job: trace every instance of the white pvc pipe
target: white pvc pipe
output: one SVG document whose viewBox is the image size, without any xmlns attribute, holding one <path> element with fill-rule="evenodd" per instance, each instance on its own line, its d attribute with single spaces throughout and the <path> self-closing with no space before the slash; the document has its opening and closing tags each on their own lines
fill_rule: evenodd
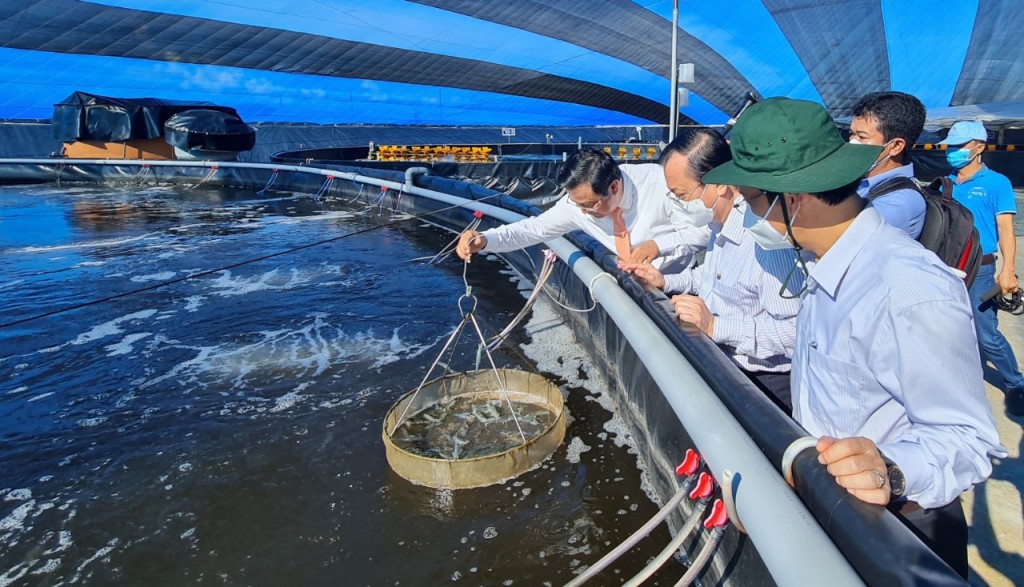
<svg viewBox="0 0 1024 587">
<path fill-rule="evenodd" d="M 716 479 L 722 479 L 728 469 L 738 478 L 734 495 L 736 510 L 758 552 L 776 583 L 783 586 L 824 585 L 835 587 L 863 585 L 862 581 L 825 532 L 728 409 L 669 339 L 641 308 L 619 287 L 617 281 L 566 239 L 559 237 L 546 243 L 561 259 L 565 260 L 579 279 L 589 285 L 592 295 L 624 335 L 665 396 Z M 524 217 L 509 210 L 443 193 L 347 172 L 299 166 L 231 162 L 108 160 L 0 159 L 0 163 L 39 164 L 66 164 L 139 165 L 276 169 L 340 177 L 367 184 L 397 189 L 440 202 L 482 212 L 504 222 L 514 222 Z"/>
</svg>

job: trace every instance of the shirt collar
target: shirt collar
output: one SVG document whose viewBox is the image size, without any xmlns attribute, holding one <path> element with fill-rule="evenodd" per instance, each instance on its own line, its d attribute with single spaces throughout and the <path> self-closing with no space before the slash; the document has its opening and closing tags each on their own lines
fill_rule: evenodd
<svg viewBox="0 0 1024 587">
<path fill-rule="evenodd" d="M 744 214 L 746 209 L 746 204 L 745 200 L 739 197 L 735 208 L 731 209 L 720 233 L 725 238 L 734 243 L 739 243 L 743 235 L 744 230 L 743 227 Z"/>
<path fill-rule="evenodd" d="M 810 272 L 809 277 L 814 284 L 826 291 L 830 297 L 835 298 L 839 286 L 852 263 L 883 222 L 881 217 L 872 206 L 867 206 L 833 245 L 814 265 Z"/>
<path fill-rule="evenodd" d="M 858 187 L 858 194 L 863 196 L 878 185 L 890 179 L 897 177 L 914 177 L 914 168 L 912 163 L 911 163 L 887 171 L 871 177 L 866 177 L 862 179 Z"/>
<path fill-rule="evenodd" d="M 957 182 L 957 172 L 954 170 L 949 177 L 950 177 L 955 185 L 961 185 L 964 183 L 968 183 L 982 177 L 990 172 L 990 170 L 986 164 L 982 163 L 980 169 L 973 175 L 969 178 L 963 182 Z"/>
</svg>

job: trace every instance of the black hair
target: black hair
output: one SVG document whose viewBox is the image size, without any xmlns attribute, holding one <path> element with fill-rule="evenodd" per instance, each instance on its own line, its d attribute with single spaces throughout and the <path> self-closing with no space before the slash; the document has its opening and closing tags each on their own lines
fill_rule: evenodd
<svg viewBox="0 0 1024 587">
<path fill-rule="evenodd" d="M 570 190 L 582 185 L 588 185 L 594 193 L 602 197 L 608 196 L 611 184 L 615 179 L 621 179 L 622 173 L 617 164 L 608 153 L 600 150 L 590 149 L 582 149 L 572 154 L 563 165 L 557 179 L 559 184 L 566 190 Z"/>
<path fill-rule="evenodd" d="M 876 122 L 885 142 L 898 138 L 903 138 L 907 146 L 904 151 L 905 154 L 921 135 L 926 119 L 926 110 L 920 100 L 914 96 L 902 92 L 889 91 L 866 94 L 853 106 L 853 117 L 873 118 Z"/>
<path fill-rule="evenodd" d="M 664 167 L 669 158 L 674 154 L 685 155 L 691 175 L 699 180 L 709 171 L 720 165 L 732 160 L 732 155 L 728 144 L 723 136 L 714 130 L 706 128 L 689 128 L 680 130 L 678 135 L 663 149 L 659 157 L 658 164 Z"/>
</svg>

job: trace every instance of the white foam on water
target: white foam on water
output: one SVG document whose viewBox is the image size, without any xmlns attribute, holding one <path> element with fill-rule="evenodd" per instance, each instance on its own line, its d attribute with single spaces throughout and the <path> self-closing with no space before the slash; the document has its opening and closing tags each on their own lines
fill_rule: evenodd
<svg viewBox="0 0 1024 587">
<path fill-rule="evenodd" d="M 584 443 L 580 437 L 573 437 L 568 446 L 567 447 L 567 454 L 566 456 L 568 461 L 575 464 L 579 463 L 581 459 L 581 453 L 589 451 L 593 448 Z"/>
<path fill-rule="evenodd" d="M 40 246 L 30 246 L 12 250 L 13 253 L 39 253 L 66 250 L 101 248 L 111 247 L 157 239 L 161 238 L 159 233 L 147 233 L 147 234 L 131 237 L 92 241 L 80 243 L 74 243 L 62 245 Z"/>
<path fill-rule="evenodd" d="M 133 343 L 153 335 L 151 333 L 147 332 L 128 334 L 118 343 L 104 347 L 107 352 L 107 356 L 114 356 L 127 354 L 133 351 Z"/>
<path fill-rule="evenodd" d="M 12 287 L 25 282 L 27 280 L 21 279 L 18 279 L 5 282 L 0 282 L 0 290 Z"/>
<path fill-rule="evenodd" d="M 109 418 L 105 416 L 100 416 L 98 417 L 86 418 L 76 421 L 76 425 L 85 428 L 94 427 L 99 425 L 108 420 Z"/>
<path fill-rule="evenodd" d="M 48 392 L 28 399 L 26 402 L 31 403 L 45 398 L 51 396 L 55 394 L 55 392 Z"/>
<path fill-rule="evenodd" d="M 92 564 L 95 561 L 107 556 L 119 543 L 119 539 L 115 538 L 109 541 L 106 546 L 101 548 L 89 558 L 82 562 L 82 564 L 76 569 L 75 574 L 69 582 L 73 584 L 76 583 L 81 579 L 82 573 L 88 565 Z"/>
<path fill-rule="evenodd" d="M 304 285 L 310 282 L 310 277 L 303 275 L 302 271 L 298 269 L 283 271 L 276 268 L 260 275 L 248 277 L 233 277 L 231 271 L 224 271 L 216 278 L 211 281 L 210 286 L 218 291 L 213 292 L 217 295 L 225 297 L 243 295 L 259 291 L 276 290 L 285 290 Z"/>
<path fill-rule="evenodd" d="M 122 323 L 134 320 L 140 320 L 149 318 L 158 312 L 154 309 L 147 309 L 117 318 L 94 327 L 89 331 L 80 335 L 69 343 L 79 345 L 106 337 L 115 335 L 123 332 L 120 327 Z"/>
<path fill-rule="evenodd" d="M 177 273 L 173 271 L 165 271 L 157 273 L 138 276 L 134 276 L 130 278 L 131 281 L 140 283 L 154 281 L 164 281 L 172 279 Z"/>
<path fill-rule="evenodd" d="M 224 408 L 240 414 L 243 410 L 261 412 L 286 410 L 308 400 L 314 400 L 319 407 L 324 397 L 302 392 L 316 382 L 329 369 L 349 364 L 362 364 L 362 368 L 379 369 L 395 361 L 413 358 L 433 347 L 443 337 L 420 344 L 403 341 L 399 334 L 400 328 L 393 329 L 390 339 L 378 338 L 372 329 L 354 333 L 346 332 L 341 325 L 333 323 L 325 313 L 316 313 L 294 327 L 238 335 L 233 339 L 251 343 L 225 342 L 218 345 L 198 347 L 183 345 L 156 335 L 149 344 L 147 354 L 159 352 L 161 346 L 189 349 L 195 356 L 174 365 L 164 372 L 135 383 L 138 389 L 146 389 L 168 380 L 187 388 L 204 388 L 212 384 L 241 392 L 262 387 L 268 373 L 276 380 L 288 380 L 296 382 L 293 391 L 272 401 L 273 405 L 253 409 L 251 398 L 237 404 L 238 408 Z"/>
<path fill-rule="evenodd" d="M 32 571 L 31 574 L 38 575 L 50 573 L 54 571 L 61 566 L 61 559 L 48 559 L 42 566 L 37 569 Z"/>
<path fill-rule="evenodd" d="M 0 490 L 0 494 L 4 494 L 4 501 L 12 501 L 17 500 L 24 501 L 32 498 L 32 491 L 27 488 L 18 488 L 20 489 Z"/>
<path fill-rule="evenodd" d="M 102 266 L 108 263 L 105 261 L 85 261 L 77 264 L 74 268 L 83 267 L 89 267 Z"/>
<path fill-rule="evenodd" d="M 26 386 L 21 386 L 5 393 L 5 395 L 14 395 L 28 390 L 29 388 Z"/>
<path fill-rule="evenodd" d="M 201 295 L 197 295 L 193 296 L 189 296 L 185 298 L 185 305 L 184 310 L 188 312 L 195 312 L 201 307 L 203 302 L 205 301 L 206 297 Z"/>
<path fill-rule="evenodd" d="M 36 501 L 32 499 L 16 507 L 13 511 L 0 521 L 0 537 L 4 533 L 13 530 L 24 528 L 24 522 L 35 507 Z"/>
</svg>

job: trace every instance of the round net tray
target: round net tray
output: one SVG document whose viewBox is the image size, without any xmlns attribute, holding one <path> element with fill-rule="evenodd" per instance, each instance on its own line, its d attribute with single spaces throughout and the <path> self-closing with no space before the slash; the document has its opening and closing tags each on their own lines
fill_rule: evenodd
<svg viewBox="0 0 1024 587">
<path fill-rule="evenodd" d="M 558 387 L 539 375 L 519 370 L 499 369 L 473 371 L 438 378 L 403 396 L 389 411 L 385 417 L 382 434 L 388 462 L 394 471 L 413 483 L 441 489 L 479 487 L 508 480 L 536 467 L 552 454 L 562 442 L 565 432 L 565 418 L 562 394 Z"/>
</svg>

